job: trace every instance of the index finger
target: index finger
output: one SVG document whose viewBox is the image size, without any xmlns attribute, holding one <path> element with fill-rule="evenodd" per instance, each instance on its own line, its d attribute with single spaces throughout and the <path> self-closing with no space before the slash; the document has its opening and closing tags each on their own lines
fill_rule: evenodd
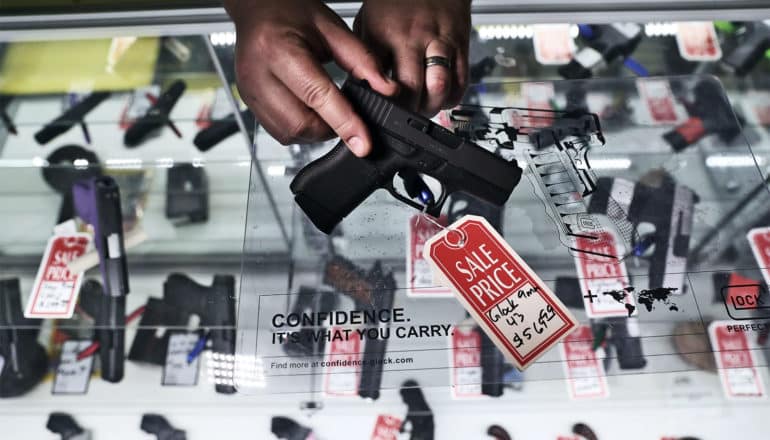
<svg viewBox="0 0 770 440">
<path fill-rule="evenodd" d="M 274 73 L 286 86 L 293 93 L 306 105 L 315 111 L 349 147 L 353 153 L 360 157 L 366 156 L 371 150 L 372 146 L 370 135 L 364 122 L 355 112 L 352 106 L 331 80 L 311 51 L 305 45 L 299 44 L 287 51 L 282 71 Z"/>
</svg>

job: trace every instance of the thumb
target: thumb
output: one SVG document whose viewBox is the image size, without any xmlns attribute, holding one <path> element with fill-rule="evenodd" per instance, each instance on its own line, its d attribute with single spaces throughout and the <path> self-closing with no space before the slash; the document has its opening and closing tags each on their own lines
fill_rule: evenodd
<svg viewBox="0 0 770 440">
<path fill-rule="evenodd" d="M 332 17 L 324 15 L 318 21 L 317 26 L 328 48 L 337 64 L 354 77 L 361 80 L 366 80 L 374 90 L 386 96 L 395 96 L 398 92 L 398 84 L 383 73 L 379 61 L 357 36 L 349 29 L 343 20 L 330 11 Z"/>
</svg>

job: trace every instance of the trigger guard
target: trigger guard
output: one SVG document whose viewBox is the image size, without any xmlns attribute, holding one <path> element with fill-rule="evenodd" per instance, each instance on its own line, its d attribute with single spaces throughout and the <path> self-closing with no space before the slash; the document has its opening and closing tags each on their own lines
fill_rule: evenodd
<svg viewBox="0 0 770 440">
<path fill-rule="evenodd" d="M 425 207 L 425 212 L 434 217 L 437 218 L 439 217 L 444 204 L 448 197 L 449 193 L 443 185 L 441 187 L 441 192 L 437 200 L 433 203 Z"/>
<path fill-rule="evenodd" d="M 393 197 L 400 201 L 405 203 L 415 209 L 422 211 L 428 208 L 404 196 L 396 191 L 392 184 L 393 183 L 387 183 L 384 187 Z"/>
</svg>

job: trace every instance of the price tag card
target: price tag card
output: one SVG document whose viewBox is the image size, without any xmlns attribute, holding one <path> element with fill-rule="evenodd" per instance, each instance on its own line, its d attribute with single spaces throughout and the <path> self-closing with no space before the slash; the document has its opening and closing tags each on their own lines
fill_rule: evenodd
<svg viewBox="0 0 770 440">
<path fill-rule="evenodd" d="M 521 84 L 521 93 L 525 100 L 528 119 L 524 122 L 527 126 L 536 128 L 549 126 L 553 118 L 552 107 L 551 102 L 555 95 L 554 85 L 550 82 L 533 82 Z"/>
<path fill-rule="evenodd" d="M 121 114 L 119 125 L 122 130 L 127 130 L 133 123 L 137 119 L 145 115 L 153 104 L 150 96 L 156 98 L 161 94 L 161 89 L 159 85 L 151 85 L 134 90 Z"/>
<path fill-rule="evenodd" d="M 406 267 L 407 295 L 411 297 L 452 297 L 452 291 L 442 286 L 436 286 L 433 279 L 433 274 L 429 264 L 423 253 L 425 242 L 431 237 L 440 232 L 441 228 L 437 225 L 424 219 L 422 214 L 413 215 L 408 221 Z M 446 216 L 442 216 L 436 222 L 445 227 L 447 220 Z"/>
<path fill-rule="evenodd" d="M 561 345 L 561 351 L 563 359 L 569 394 L 572 399 L 592 399 L 609 397 L 609 389 L 607 383 L 603 364 L 599 358 L 597 352 L 592 349 L 593 337 L 591 326 L 581 325 L 578 329 L 566 337 Z"/>
<path fill-rule="evenodd" d="M 68 340 L 62 345 L 60 361 L 57 367 L 52 390 L 52 394 L 83 394 L 87 393 L 93 366 L 94 356 L 88 356 L 81 360 L 77 360 L 78 354 L 87 348 L 92 344 L 92 340 Z"/>
<path fill-rule="evenodd" d="M 533 25 L 533 41 L 535 57 L 538 62 L 544 65 L 564 65 L 571 61 L 575 48 L 574 42 L 570 32 L 570 24 L 544 24 L 544 25 Z"/>
<path fill-rule="evenodd" d="M 204 98 L 196 118 L 196 126 L 200 129 L 204 129 L 210 126 L 212 121 L 224 118 L 232 113 L 232 108 L 227 97 L 227 95 L 224 88 L 218 88 L 214 93 L 210 93 L 207 97 Z"/>
<path fill-rule="evenodd" d="M 722 58 L 722 52 L 714 26 L 712 22 L 677 22 L 676 39 L 680 55 L 686 60 L 691 61 L 716 61 Z"/>
<path fill-rule="evenodd" d="M 197 385 L 200 356 L 196 357 L 192 362 L 188 362 L 188 355 L 195 347 L 201 336 L 197 333 L 184 333 L 178 332 L 171 334 L 169 338 L 166 358 L 163 370 L 162 381 L 162 386 L 193 386 Z"/>
<path fill-rule="evenodd" d="M 481 335 L 476 329 L 453 326 L 449 336 L 450 344 L 450 367 L 452 394 L 454 399 L 471 398 L 477 398 L 482 396 L 481 386 L 482 382 L 481 357 Z"/>
<path fill-rule="evenodd" d="M 645 106 L 652 122 L 658 124 L 670 124 L 678 122 L 680 118 L 677 112 L 675 99 L 668 80 L 656 78 L 640 78 L 636 81 L 638 91 L 643 105 Z"/>
<path fill-rule="evenodd" d="M 494 343 L 519 370 L 523 370 L 576 328 L 577 321 L 546 285 L 491 226 L 483 217 L 467 215 L 427 242 L 425 252 L 434 270 L 455 292 L 456 297 Z"/>
<path fill-rule="evenodd" d="M 625 263 L 614 258 L 601 255 L 622 255 L 613 234 L 608 231 L 601 231 L 595 240 L 577 236 L 575 243 L 576 249 L 580 250 L 582 254 L 575 254 L 574 259 L 576 266 L 585 309 L 589 318 L 616 317 L 625 317 L 637 314 L 637 310 L 633 294 L 627 289 L 630 285 Z"/>
<path fill-rule="evenodd" d="M 49 240 L 30 295 L 25 310 L 25 317 L 30 318 L 63 319 L 71 318 L 74 311 L 82 279 L 84 273 L 72 273 L 68 267 L 68 263 L 86 253 L 91 242 L 91 235 L 82 233 L 70 234 L 72 235 L 54 236 Z"/>
<path fill-rule="evenodd" d="M 756 367 L 757 363 L 754 357 L 754 353 L 758 348 L 741 328 L 732 321 L 714 321 L 709 326 L 709 335 L 724 393 L 728 399 L 734 400 L 755 399 L 765 399 L 766 395 L 762 379 Z"/>
<path fill-rule="evenodd" d="M 371 440 L 397 440 L 402 422 L 401 419 L 395 416 L 384 414 L 378 415 L 372 434 Z"/>
<path fill-rule="evenodd" d="M 324 394 L 331 397 L 340 397 L 357 396 L 361 372 L 362 340 L 354 329 L 335 326 L 330 329 L 330 340 L 325 343 L 324 372 Z"/>
<path fill-rule="evenodd" d="M 770 227 L 752 229 L 747 235 L 754 256 L 763 275 L 766 284 L 770 287 Z"/>
</svg>

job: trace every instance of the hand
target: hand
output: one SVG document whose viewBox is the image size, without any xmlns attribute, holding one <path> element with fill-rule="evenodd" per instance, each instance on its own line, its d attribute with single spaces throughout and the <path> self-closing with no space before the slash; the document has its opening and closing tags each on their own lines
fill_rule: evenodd
<svg viewBox="0 0 770 440">
<path fill-rule="evenodd" d="M 225 0 L 226 8 L 236 25 L 236 76 L 241 97 L 265 129 L 282 144 L 321 141 L 338 135 L 357 156 L 365 156 L 371 150 L 372 142 L 366 126 L 324 70 L 321 64 L 333 60 L 355 78 L 367 80 L 373 89 L 385 95 L 392 96 L 398 91 L 397 83 L 384 75 L 376 58 L 348 28 L 342 19 L 319 0 Z"/>
<path fill-rule="evenodd" d="M 364 0 L 363 5 L 355 21 L 354 30 L 379 57 L 385 67 L 392 69 L 392 74 L 402 87 L 400 98 L 404 104 L 429 116 L 436 114 L 442 108 L 449 108 L 461 102 L 468 80 L 468 51 L 470 31 L 470 0 Z M 452 65 L 448 68 L 440 65 L 425 66 L 426 57 L 439 56 L 448 59 Z"/>
</svg>

